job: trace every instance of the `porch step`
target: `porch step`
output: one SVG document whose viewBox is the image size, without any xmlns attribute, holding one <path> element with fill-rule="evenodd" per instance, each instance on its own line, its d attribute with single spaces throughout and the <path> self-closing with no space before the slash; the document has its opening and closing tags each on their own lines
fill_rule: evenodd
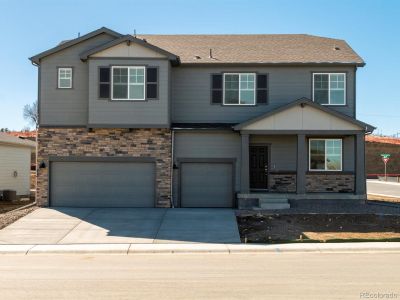
<svg viewBox="0 0 400 300">
<path fill-rule="evenodd" d="M 290 208 L 290 204 L 288 203 L 274 203 L 267 202 L 263 203 L 260 203 L 259 209 L 267 210 L 284 209 L 288 209 Z"/>
<path fill-rule="evenodd" d="M 271 198 L 273 197 L 269 198 L 260 197 L 258 198 L 261 205 L 261 203 L 288 203 L 288 198 L 276 198 L 278 197 Z"/>
<path fill-rule="evenodd" d="M 244 208 L 257 210 L 278 209 L 286 209 L 290 208 L 290 206 L 288 194 L 270 193 L 249 193 L 247 194 L 238 194 L 237 197 L 239 201 L 239 208 Z"/>
<path fill-rule="evenodd" d="M 268 197 L 263 196 L 259 198 L 259 205 L 260 209 L 286 209 L 290 208 L 290 204 L 287 197 L 277 196 L 272 195 Z"/>
</svg>

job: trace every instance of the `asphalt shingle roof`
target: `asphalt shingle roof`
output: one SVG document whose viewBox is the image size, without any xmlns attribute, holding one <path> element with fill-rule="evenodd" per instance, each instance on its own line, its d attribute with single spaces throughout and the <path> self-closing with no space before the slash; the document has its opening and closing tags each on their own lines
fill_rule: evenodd
<svg viewBox="0 0 400 300">
<path fill-rule="evenodd" d="M 37 147 L 36 146 L 36 143 L 33 141 L 26 139 L 24 139 L 10 135 L 6 133 L 0 133 L 0 144 L 5 144 L 23 146 L 33 148 Z"/>
<path fill-rule="evenodd" d="M 383 143 L 387 144 L 400 145 L 400 138 L 388 137 L 383 136 L 367 135 L 365 138 L 366 142 Z"/>
<path fill-rule="evenodd" d="M 179 56 L 182 63 L 191 63 L 195 64 L 210 63 L 297 63 L 301 64 L 306 63 L 338 63 L 364 65 L 364 61 L 344 40 L 321 37 L 304 34 L 264 34 L 244 35 L 241 34 L 237 35 L 138 35 L 137 37 L 165 50 Z M 212 52 L 212 58 L 210 58 L 210 48 Z"/>
</svg>

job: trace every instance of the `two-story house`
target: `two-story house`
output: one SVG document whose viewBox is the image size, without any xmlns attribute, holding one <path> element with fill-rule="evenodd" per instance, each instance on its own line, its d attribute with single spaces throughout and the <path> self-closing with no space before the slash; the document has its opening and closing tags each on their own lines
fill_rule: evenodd
<svg viewBox="0 0 400 300">
<path fill-rule="evenodd" d="M 39 113 L 37 203 L 42 206 L 116 207 L 256 207 L 274 199 L 309 199 L 362 200 L 366 198 L 364 139 L 375 128 L 356 119 L 356 70 L 366 64 L 345 41 L 302 34 L 270 35 L 122 35 L 104 27 L 85 35 L 65 42 L 30 59 L 38 68 Z"/>
</svg>

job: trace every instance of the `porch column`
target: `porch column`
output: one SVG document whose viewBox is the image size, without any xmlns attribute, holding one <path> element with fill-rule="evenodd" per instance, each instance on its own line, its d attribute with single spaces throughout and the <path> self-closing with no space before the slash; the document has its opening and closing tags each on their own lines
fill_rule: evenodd
<svg viewBox="0 0 400 300">
<path fill-rule="evenodd" d="M 250 192 L 249 183 L 249 134 L 241 134 L 241 178 L 240 182 L 241 186 L 241 193 L 248 193 Z"/>
<path fill-rule="evenodd" d="M 366 193 L 366 186 L 365 163 L 365 134 L 363 133 L 358 133 L 355 138 L 355 166 L 356 170 L 355 175 L 356 176 L 355 181 L 355 194 L 360 195 L 365 195 Z"/>
<path fill-rule="evenodd" d="M 297 137 L 297 164 L 296 185 L 296 193 L 299 194 L 305 194 L 306 192 L 306 182 L 307 160 L 307 154 L 306 139 L 305 134 L 298 134 Z"/>
</svg>

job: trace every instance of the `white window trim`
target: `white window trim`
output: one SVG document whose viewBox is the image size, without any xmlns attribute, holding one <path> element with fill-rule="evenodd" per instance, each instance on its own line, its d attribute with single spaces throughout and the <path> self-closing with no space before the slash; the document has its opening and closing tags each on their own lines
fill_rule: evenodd
<svg viewBox="0 0 400 300">
<path fill-rule="evenodd" d="M 126 101 L 131 101 L 133 100 L 142 101 L 146 99 L 146 67 L 144 66 L 112 66 L 111 69 L 111 100 Z M 113 85 L 114 87 L 113 78 L 113 72 L 114 68 L 127 68 L 128 70 L 128 81 L 127 86 L 128 84 L 128 90 L 127 92 L 128 98 L 114 98 L 113 95 Z M 143 84 L 134 83 L 130 84 L 129 81 L 130 74 L 129 73 L 131 68 L 142 69 L 144 70 L 144 74 L 143 91 L 143 98 L 129 98 L 130 92 L 130 85 L 141 85 Z"/>
<path fill-rule="evenodd" d="M 256 73 L 223 73 L 223 105 L 230 106 L 255 106 L 256 104 L 256 100 L 255 102 L 256 96 L 256 82 L 257 78 Z M 225 76 L 227 75 L 238 75 L 239 77 L 239 103 L 235 104 L 229 103 L 225 103 Z M 254 94 L 253 103 L 249 104 L 244 103 L 240 103 L 241 99 L 240 100 L 241 94 L 240 79 L 240 75 L 254 75 Z"/>
<path fill-rule="evenodd" d="M 312 88 L 312 98 L 315 103 L 314 92 L 315 94 L 315 84 L 314 86 L 315 80 L 315 75 L 329 75 L 328 84 L 328 104 L 322 104 L 320 105 L 329 106 L 345 106 L 347 105 L 347 101 L 346 97 L 347 93 L 347 85 L 346 87 L 347 78 L 346 73 L 313 73 Z M 332 104 L 330 103 L 331 79 L 330 80 L 331 75 L 343 75 L 344 77 L 344 103 L 342 104 Z"/>
<path fill-rule="evenodd" d="M 72 67 L 59 67 L 58 70 L 58 79 L 57 88 L 60 89 L 71 89 L 72 87 L 73 74 L 73 70 Z M 70 83 L 71 84 L 67 87 L 61 87 L 60 83 L 61 77 L 60 79 L 60 74 L 62 70 L 70 70 L 71 76 L 69 79 Z M 68 78 L 64 78 L 62 79 L 66 79 Z"/>
<path fill-rule="evenodd" d="M 343 139 L 339 138 L 310 138 L 309 141 L 308 149 L 309 165 L 309 171 L 312 172 L 341 172 L 343 169 Z M 340 158 L 341 162 L 340 166 L 342 167 L 338 170 L 331 170 L 327 169 L 327 158 L 326 160 L 327 155 L 326 150 L 327 152 L 326 141 L 331 141 L 333 140 L 340 140 L 341 142 L 341 153 Z M 321 140 L 325 141 L 325 151 L 324 168 L 326 169 L 311 169 L 311 141 L 316 141 Z"/>
</svg>

